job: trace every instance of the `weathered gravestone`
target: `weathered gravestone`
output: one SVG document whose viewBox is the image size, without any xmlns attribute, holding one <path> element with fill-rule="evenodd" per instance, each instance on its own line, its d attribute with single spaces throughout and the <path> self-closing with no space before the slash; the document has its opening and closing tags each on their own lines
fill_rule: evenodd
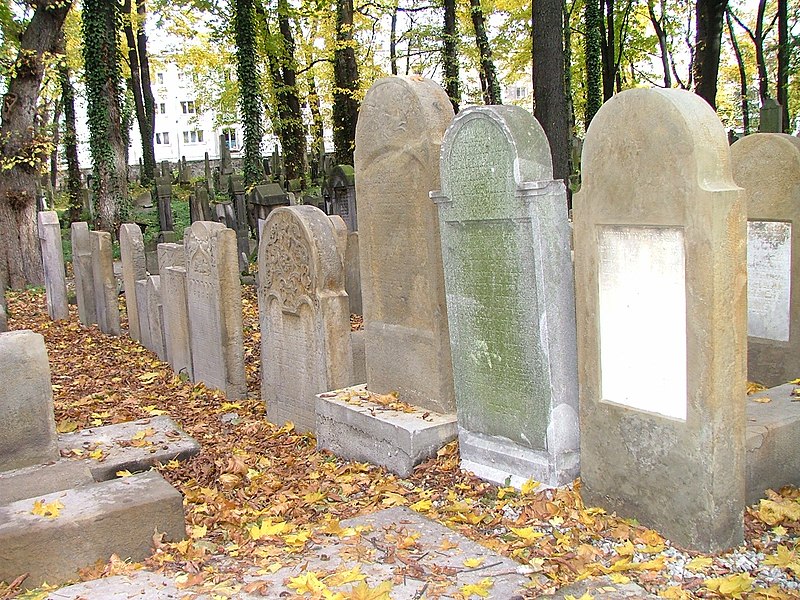
<svg viewBox="0 0 800 600">
<path fill-rule="evenodd" d="M 184 372 L 191 378 L 192 373 L 191 364 L 191 353 L 189 343 L 188 308 L 186 294 L 186 270 L 185 249 L 183 244 L 172 243 L 158 244 L 158 256 L 160 280 L 160 298 L 162 307 L 161 316 L 164 335 L 164 347 L 166 358 L 176 373 Z"/>
<path fill-rule="evenodd" d="M 269 183 L 255 186 L 250 193 L 248 200 L 249 204 L 253 207 L 254 216 L 256 224 L 260 220 L 266 220 L 271 211 L 280 206 L 289 206 L 289 196 L 278 183 Z M 257 227 L 257 233 L 260 237 L 260 231 Z"/>
<path fill-rule="evenodd" d="M 155 178 L 155 184 L 158 210 L 159 220 L 159 227 L 161 231 L 170 231 L 174 230 L 172 210 L 171 208 L 172 190 L 172 177 L 169 171 L 169 163 L 165 160 L 162 164 L 162 175 Z"/>
<path fill-rule="evenodd" d="M 800 230 L 800 139 L 786 134 L 771 133 L 745 136 L 731 147 L 734 180 L 745 190 L 747 206 L 747 231 L 748 378 L 772 387 L 800 377 Z"/>
<path fill-rule="evenodd" d="M 88 327 L 98 322 L 94 292 L 92 249 L 90 233 L 86 222 L 73 222 L 71 226 L 72 260 L 79 319 L 82 325 Z"/>
<path fill-rule="evenodd" d="M 759 130 L 760 133 L 783 133 L 783 110 L 781 105 L 773 98 L 765 98 L 760 109 Z"/>
<path fill-rule="evenodd" d="M 213 195 L 214 191 L 212 171 L 208 152 L 204 152 L 204 172 L 205 182 L 204 186 L 206 190 L 208 195 Z"/>
<path fill-rule="evenodd" d="M 136 281 L 145 279 L 146 275 L 144 241 L 141 229 L 137 224 L 126 223 L 121 225 L 120 232 L 120 253 L 122 265 L 122 274 L 128 320 L 129 337 L 137 341 L 142 341 L 138 306 L 136 295 Z"/>
<path fill-rule="evenodd" d="M 234 212 L 235 222 L 234 228 L 237 236 L 237 254 L 240 272 L 245 273 L 248 268 L 250 250 L 249 241 L 249 231 L 245 195 L 244 180 L 242 176 L 238 175 L 231 175 L 229 187 Z"/>
<path fill-rule="evenodd" d="M 601 505 L 657 529 L 681 546 L 710 552 L 738 545 L 743 537 L 745 430 L 744 400 L 746 336 L 746 276 L 744 194 L 733 182 L 726 134 L 714 111 L 698 96 L 685 91 L 633 89 L 618 94 L 601 107 L 587 132 L 582 159 L 582 188 L 574 199 L 574 240 L 579 377 L 581 396 L 581 473 L 585 503 Z"/>
<path fill-rule="evenodd" d="M 208 387 L 219 389 L 226 393 L 228 399 L 240 399 L 246 396 L 246 384 L 244 368 L 243 347 L 241 287 L 239 276 L 235 232 L 218 223 L 208 222 L 197 222 L 185 230 L 184 238 L 187 266 L 187 296 L 194 381 L 203 381 Z"/>
<path fill-rule="evenodd" d="M 350 313 L 354 314 L 363 315 L 363 310 L 361 283 L 360 258 L 358 231 L 349 231 L 347 238 L 347 246 L 345 254 L 345 289 L 348 294 Z"/>
<path fill-rule="evenodd" d="M 413 405 L 442 413 L 454 413 L 455 404 L 437 209 L 428 197 L 429 191 L 440 188 L 438 156 L 443 134 L 453 117 L 452 107 L 442 88 L 432 81 L 420 78 L 389 77 L 377 81 L 370 89 L 361 107 L 356 131 L 355 168 L 362 292 L 364 315 L 368 389 L 381 394 L 396 390 L 403 400 Z"/>
<path fill-rule="evenodd" d="M 25 330 L 0 333 L 0 381 L 4 382 L 0 388 L 0 420 L 4 424 L 0 431 L 0 472 L 56 461 L 59 457 L 48 359 L 44 339 L 40 334 Z"/>
<path fill-rule="evenodd" d="M 291 420 L 299 430 L 313 432 L 315 428 L 314 396 L 325 391 L 341 388 L 352 383 L 349 309 L 344 284 L 343 253 L 346 242 L 346 227 L 340 217 L 329 217 L 314 206 L 281 207 L 272 212 L 264 225 L 258 259 L 260 280 L 259 307 L 262 348 L 262 400 L 266 403 L 268 420 L 278 424 Z"/>
<path fill-rule="evenodd" d="M 333 214 L 339 215 L 346 223 L 349 231 L 358 231 L 355 179 L 355 173 L 353 167 L 349 165 L 338 165 L 333 168 L 328 180 L 328 192 L 331 202 Z"/>
<path fill-rule="evenodd" d="M 148 315 L 147 320 L 150 330 L 149 334 L 150 344 L 149 349 L 156 353 L 160 360 L 166 361 L 166 349 L 164 327 L 162 314 L 163 310 L 161 298 L 161 282 L 160 275 L 148 275 L 145 288 L 146 298 L 146 310 Z"/>
<path fill-rule="evenodd" d="M 65 270 L 60 226 L 58 216 L 55 211 L 38 212 L 38 233 L 40 240 L 48 314 L 52 320 L 60 320 L 69 318 Z"/>
<path fill-rule="evenodd" d="M 8 331 L 8 321 L 7 312 L 5 304 L 5 300 L 2 293 L 0 295 L 0 333 Z"/>
<path fill-rule="evenodd" d="M 91 231 L 92 265 L 94 284 L 95 303 L 98 324 L 102 332 L 112 335 L 121 335 L 121 324 L 117 285 L 113 270 L 113 253 L 111 237 L 110 233 L 101 231 Z"/>
<path fill-rule="evenodd" d="M 460 112 L 446 132 L 441 151 L 442 192 L 430 194 L 438 206 L 459 429 L 461 467 L 502 486 L 509 479 L 517 488 L 530 478 L 550 486 L 568 485 L 579 473 L 579 433 L 574 292 L 565 183 L 553 180 L 550 147 L 543 129 L 527 110 L 514 106 L 469 107 Z"/>
<path fill-rule="evenodd" d="M 190 208 L 190 222 L 201 221 L 206 221 L 211 220 L 212 216 L 209 200 L 209 194 L 205 184 L 197 183 L 195 186 L 195 193 L 189 196 Z"/>
<path fill-rule="evenodd" d="M 141 345 L 150 350 L 155 351 L 151 335 L 151 329 L 149 303 L 148 296 L 148 279 L 149 275 L 145 273 L 144 278 L 134 282 L 135 291 L 136 311 L 138 316 L 139 336 L 139 341 Z"/>
</svg>

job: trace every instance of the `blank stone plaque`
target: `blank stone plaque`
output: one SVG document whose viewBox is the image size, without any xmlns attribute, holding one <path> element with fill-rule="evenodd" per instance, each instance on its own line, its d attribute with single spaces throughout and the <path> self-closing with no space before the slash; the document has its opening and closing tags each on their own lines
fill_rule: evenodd
<svg viewBox="0 0 800 600">
<path fill-rule="evenodd" d="M 600 344 L 603 400 L 685 421 L 687 411 L 685 258 L 683 232 L 680 228 L 636 227 L 604 227 L 600 232 L 599 304 L 600 312 Z"/>
<path fill-rule="evenodd" d="M 791 223 L 776 221 L 749 221 L 747 225 L 747 261 L 748 335 L 777 341 L 788 342 L 790 333 L 791 257 Z"/>
</svg>

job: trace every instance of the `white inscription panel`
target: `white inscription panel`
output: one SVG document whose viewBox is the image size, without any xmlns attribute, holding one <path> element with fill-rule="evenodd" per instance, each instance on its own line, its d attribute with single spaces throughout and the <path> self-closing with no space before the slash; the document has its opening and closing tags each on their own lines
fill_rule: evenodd
<svg viewBox="0 0 800 600">
<path fill-rule="evenodd" d="M 601 228 L 599 247 L 599 297 L 601 384 L 602 400 L 682 420 L 686 420 L 687 406 L 686 315 L 684 238 L 682 229 L 653 227 L 610 227 Z"/>
<path fill-rule="evenodd" d="M 783 222 L 749 221 L 747 235 L 747 254 L 748 336 L 788 342 L 790 333 L 791 256 L 791 240 L 792 236 L 791 223 Z"/>
</svg>

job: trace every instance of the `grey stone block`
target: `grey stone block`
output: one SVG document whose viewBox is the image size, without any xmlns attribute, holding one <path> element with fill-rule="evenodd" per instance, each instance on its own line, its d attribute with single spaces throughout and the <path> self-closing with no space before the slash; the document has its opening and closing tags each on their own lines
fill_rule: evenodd
<svg viewBox="0 0 800 600">
<path fill-rule="evenodd" d="M 402 477 L 409 476 L 415 466 L 432 455 L 445 444 L 457 437 L 456 417 L 419 409 L 407 413 L 387 409 L 380 405 L 365 401 L 360 405 L 352 404 L 329 393 L 317 395 L 316 408 L 316 429 L 318 446 L 346 459 L 364 461 L 383 466 Z M 348 389 L 363 390 L 364 385 Z"/>
<path fill-rule="evenodd" d="M 88 467 L 82 463 L 71 461 L 62 460 L 53 464 L 41 465 L 0 473 L 0 506 L 21 500 L 40 496 L 88 484 L 95 481 Z"/>
<path fill-rule="evenodd" d="M 364 331 L 363 330 L 352 331 L 350 335 L 353 361 L 352 366 L 352 384 L 357 384 L 366 381 L 366 367 L 365 344 Z"/>
<path fill-rule="evenodd" d="M 164 532 L 166 540 L 177 541 L 185 536 L 182 496 L 155 471 L 85 486 L 71 490 L 45 495 L 40 499 L 46 504 L 58 501 L 63 505 L 57 517 L 49 518 L 32 514 L 33 500 L 22 500 L 0 508 L 0 580 L 11 581 L 23 573 L 30 573 L 24 584 L 35 588 L 46 581 L 51 584 L 61 583 L 76 577 L 78 569 L 109 558 L 114 553 L 123 559 L 142 560 L 151 553 L 153 532 Z"/>
<path fill-rule="evenodd" d="M 162 575 L 143 571 L 138 571 L 127 575 L 120 575 L 76 584 L 62 588 L 48 595 L 45 600 L 176 600 L 185 596 L 183 592 L 178 591 L 174 581 Z"/>
</svg>

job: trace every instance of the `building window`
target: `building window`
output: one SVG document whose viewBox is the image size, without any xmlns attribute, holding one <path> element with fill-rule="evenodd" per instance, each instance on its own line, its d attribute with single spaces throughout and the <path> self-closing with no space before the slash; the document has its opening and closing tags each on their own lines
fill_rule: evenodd
<svg viewBox="0 0 800 600">
<path fill-rule="evenodd" d="M 155 133 L 155 143 L 158 145 L 169 145 L 169 132 L 164 132 L 160 133 Z"/>
<path fill-rule="evenodd" d="M 203 141 L 203 130 L 193 130 L 191 131 L 183 131 L 183 141 L 185 144 L 202 143 Z"/>
<path fill-rule="evenodd" d="M 164 75 L 162 72 L 158 72 L 156 76 L 158 84 L 163 85 L 164 81 Z"/>
<path fill-rule="evenodd" d="M 515 90 L 516 99 L 523 99 L 528 96 L 528 92 L 527 87 L 523 86 L 517 86 Z"/>
<path fill-rule="evenodd" d="M 194 101 L 181 101 L 181 107 L 183 114 L 195 114 L 195 105 Z"/>
<path fill-rule="evenodd" d="M 165 114 L 166 112 L 166 104 L 164 103 L 160 103 L 159 106 L 159 110 L 160 114 Z"/>
<path fill-rule="evenodd" d="M 236 134 L 236 130 L 231 128 L 221 130 L 224 137 L 225 143 L 229 150 L 234 151 L 239 149 L 238 142 Z"/>
</svg>

